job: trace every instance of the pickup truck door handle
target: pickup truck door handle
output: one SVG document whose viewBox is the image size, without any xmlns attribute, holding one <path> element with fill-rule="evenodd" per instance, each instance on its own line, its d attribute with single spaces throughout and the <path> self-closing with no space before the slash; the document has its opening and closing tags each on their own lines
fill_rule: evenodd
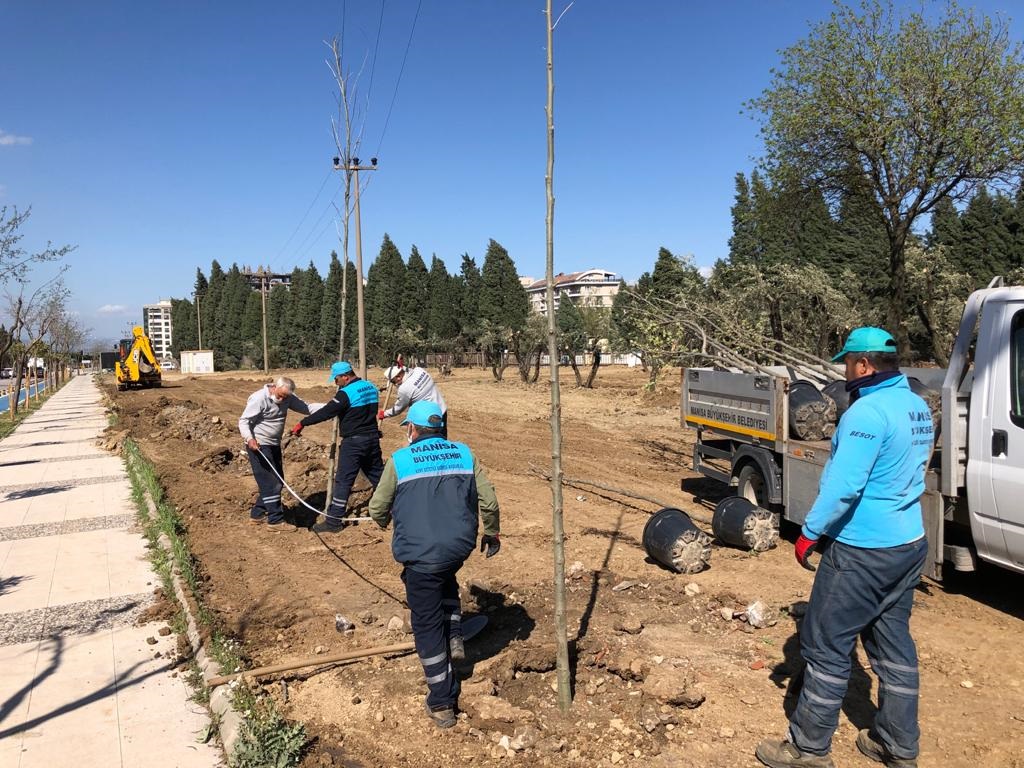
<svg viewBox="0 0 1024 768">
<path fill-rule="evenodd" d="M 992 435 L 992 442 L 991 444 L 992 456 L 996 457 L 1001 456 L 1006 456 L 1008 452 L 1008 434 L 1006 430 L 994 429 Z"/>
</svg>

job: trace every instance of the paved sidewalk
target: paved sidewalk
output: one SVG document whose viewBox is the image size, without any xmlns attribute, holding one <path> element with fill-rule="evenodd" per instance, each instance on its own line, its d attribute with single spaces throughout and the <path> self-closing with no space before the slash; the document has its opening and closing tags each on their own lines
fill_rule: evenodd
<svg viewBox="0 0 1024 768">
<path fill-rule="evenodd" d="M 189 690 L 180 676 L 172 677 L 168 658 L 174 658 L 175 635 L 162 637 L 156 632 L 163 624 L 136 625 L 139 616 L 152 601 L 158 581 L 146 558 L 145 541 L 138 529 L 123 461 L 102 451 L 95 442 L 107 423 L 99 391 L 90 375 L 75 377 L 0 445 L 0 766 L 7 768 L 72 765 L 76 768 L 180 766 L 184 768 L 222 765 L 222 754 L 215 745 L 197 743 L 209 722 L 205 708 L 189 700 Z"/>
</svg>

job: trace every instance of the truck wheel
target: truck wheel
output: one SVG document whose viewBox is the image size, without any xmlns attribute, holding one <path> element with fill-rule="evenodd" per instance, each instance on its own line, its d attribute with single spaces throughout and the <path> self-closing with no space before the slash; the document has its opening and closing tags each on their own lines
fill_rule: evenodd
<svg viewBox="0 0 1024 768">
<path fill-rule="evenodd" d="M 767 490 L 765 481 L 760 470 L 755 464 L 747 463 L 741 468 L 737 478 L 736 495 L 745 498 L 752 503 L 763 508 L 768 508 Z"/>
</svg>

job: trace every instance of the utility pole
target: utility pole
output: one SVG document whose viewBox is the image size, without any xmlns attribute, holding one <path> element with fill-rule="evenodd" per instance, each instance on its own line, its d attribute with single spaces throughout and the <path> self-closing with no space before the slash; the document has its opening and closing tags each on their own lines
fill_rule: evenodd
<svg viewBox="0 0 1024 768">
<path fill-rule="evenodd" d="M 266 301 L 267 289 L 267 283 L 269 276 L 266 270 L 261 265 L 260 269 L 261 289 L 262 319 L 263 353 L 263 367 L 264 373 L 269 373 L 268 348 L 267 323 Z"/>
<path fill-rule="evenodd" d="M 359 338 L 358 355 L 359 376 L 366 380 L 366 341 L 362 259 L 361 242 L 360 195 L 359 171 L 377 171 L 377 157 L 372 157 L 370 166 L 360 166 L 358 157 L 348 158 L 344 164 L 340 157 L 333 158 L 334 169 L 353 173 L 354 183 L 354 207 L 356 239 L 357 299 L 358 331 Z"/>
</svg>

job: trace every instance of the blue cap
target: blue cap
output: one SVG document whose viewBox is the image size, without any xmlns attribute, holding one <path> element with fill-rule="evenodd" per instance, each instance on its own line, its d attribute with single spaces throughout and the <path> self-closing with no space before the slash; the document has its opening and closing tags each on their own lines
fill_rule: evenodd
<svg viewBox="0 0 1024 768">
<path fill-rule="evenodd" d="M 330 381 L 332 382 L 340 375 L 349 374 L 353 372 L 353 369 L 350 363 L 343 361 L 338 361 L 332 364 L 330 375 Z"/>
<path fill-rule="evenodd" d="M 861 327 L 851 331 L 842 349 L 831 360 L 836 363 L 850 353 L 885 352 L 898 353 L 898 346 L 893 336 L 883 329 L 875 327 Z"/>
<path fill-rule="evenodd" d="M 435 428 L 440 428 L 443 423 L 443 417 L 441 409 L 436 403 L 429 401 L 419 401 L 414 403 L 409 407 L 406 418 L 400 423 L 403 425 L 411 423 L 417 426 Z"/>
</svg>

